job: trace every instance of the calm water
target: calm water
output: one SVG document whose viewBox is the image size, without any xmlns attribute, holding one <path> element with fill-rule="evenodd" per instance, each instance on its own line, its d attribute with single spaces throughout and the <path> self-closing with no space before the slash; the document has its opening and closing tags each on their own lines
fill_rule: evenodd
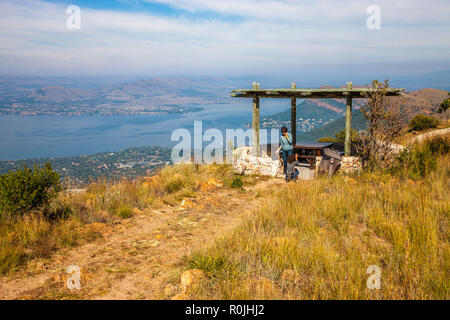
<svg viewBox="0 0 450 320">
<path fill-rule="evenodd" d="M 181 115 L 131 116 L 89 116 L 83 117 L 39 116 L 22 117 L 18 116 L 0 116 L 0 160 L 46 157 L 62 157 L 93 153 L 119 150 L 137 146 L 156 146 L 171 147 L 177 142 L 170 142 L 172 131 L 178 128 L 183 128 L 193 131 L 194 120 L 203 120 L 203 132 L 209 128 L 216 128 L 220 130 L 242 128 L 241 125 L 251 121 L 251 99 L 246 99 L 241 102 L 228 104 L 206 105 L 202 111 Z M 261 101 L 261 117 L 285 110 L 290 107 L 285 101 L 275 100 Z"/>
</svg>

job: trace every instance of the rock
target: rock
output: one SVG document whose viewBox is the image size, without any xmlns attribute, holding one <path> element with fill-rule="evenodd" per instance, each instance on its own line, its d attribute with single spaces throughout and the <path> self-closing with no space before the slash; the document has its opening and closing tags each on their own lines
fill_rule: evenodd
<svg viewBox="0 0 450 320">
<path fill-rule="evenodd" d="M 242 147 L 234 150 L 233 155 L 233 171 L 238 174 L 243 174 L 248 175 L 255 174 L 275 177 L 281 173 L 282 169 L 279 160 L 274 160 L 270 157 L 263 151 L 261 157 L 257 157 L 252 154 L 252 147 Z"/>
<path fill-rule="evenodd" d="M 358 172 L 362 170 L 362 166 L 361 159 L 357 157 L 349 156 L 343 156 L 343 159 L 341 163 L 341 167 L 340 167 L 339 171 L 346 173 Z"/>
<path fill-rule="evenodd" d="M 440 135 L 445 135 L 449 133 L 450 133 L 450 128 L 444 128 L 446 129 L 441 129 L 433 130 L 433 131 L 418 135 L 418 136 L 412 139 L 411 138 L 410 144 L 416 142 L 420 143 L 426 140 L 434 137 Z"/>
<path fill-rule="evenodd" d="M 181 287 L 184 293 L 188 292 L 188 290 L 194 286 L 199 284 L 202 279 L 206 277 L 203 271 L 199 269 L 192 269 L 186 271 L 182 273 L 180 279 L 181 283 Z"/>
</svg>

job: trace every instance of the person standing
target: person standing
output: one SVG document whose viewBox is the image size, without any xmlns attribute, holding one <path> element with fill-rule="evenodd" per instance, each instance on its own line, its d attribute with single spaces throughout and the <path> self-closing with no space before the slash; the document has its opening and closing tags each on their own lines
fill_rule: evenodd
<svg viewBox="0 0 450 320">
<path fill-rule="evenodd" d="M 284 172 L 286 175 L 287 164 L 287 160 L 289 155 L 293 154 L 294 151 L 293 146 L 292 136 L 288 133 L 288 131 L 287 127 L 282 127 L 281 130 L 280 146 L 278 150 L 277 149 L 277 154 L 281 149 L 282 153 L 282 157 L 284 166 Z"/>
</svg>

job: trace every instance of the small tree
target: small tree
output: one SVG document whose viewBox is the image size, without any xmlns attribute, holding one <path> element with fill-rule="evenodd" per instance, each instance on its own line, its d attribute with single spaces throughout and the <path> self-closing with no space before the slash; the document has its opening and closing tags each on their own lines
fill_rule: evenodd
<svg viewBox="0 0 450 320">
<path fill-rule="evenodd" d="M 340 132 L 335 133 L 335 142 L 338 143 L 344 144 L 345 142 L 345 130 L 341 130 Z M 352 143 L 358 139 L 358 133 L 356 130 L 352 129 L 351 128 L 350 135 L 350 139 Z"/>
<path fill-rule="evenodd" d="M 386 97 L 387 91 L 389 87 L 389 81 L 380 82 L 375 79 L 369 88 L 370 90 L 367 96 L 368 100 L 367 105 L 361 108 L 362 113 L 368 121 L 368 129 L 360 134 L 354 145 L 357 153 L 361 158 L 363 165 L 366 169 L 374 169 L 387 166 L 392 158 L 392 145 L 393 141 L 401 132 L 406 121 L 405 115 L 400 112 L 403 101 L 393 100 Z"/>
<path fill-rule="evenodd" d="M 447 99 L 443 101 L 441 105 L 439 106 L 438 113 L 444 113 L 449 109 L 450 105 L 450 98 L 447 98 Z M 450 93 L 449 94 L 450 96 Z"/>
<path fill-rule="evenodd" d="M 23 169 L 10 172 L 0 176 L 0 212 L 4 212 L 14 214 L 21 214 L 47 206 L 52 198 L 56 197 L 61 190 L 60 177 L 52 168 L 49 162 L 42 167 L 36 165 L 31 169 L 25 165 Z"/>
<path fill-rule="evenodd" d="M 345 142 L 345 130 L 338 131 L 340 132 L 335 133 L 335 137 L 323 137 L 317 140 L 317 142 L 330 143 L 337 143 L 344 144 Z M 351 132 L 350 136 L 352 143 L 358 139 L 358 133 L 356 130 L 352 129 L 351 128 Z"/>
</svg>

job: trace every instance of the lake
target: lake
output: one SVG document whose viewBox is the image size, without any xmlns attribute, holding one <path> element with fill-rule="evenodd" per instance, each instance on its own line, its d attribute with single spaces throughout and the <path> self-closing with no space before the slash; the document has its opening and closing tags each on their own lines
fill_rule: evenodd
<svg viewBox="0 0 450 320">
<path fill-rule="evenodd" d="M 210 128 L 217 128 L 225 134 L 225 129 L 240 129 L 244 123 L 251 122 L 252 112 L 252 102 L 250 98 L 234 103 L 205 105 L 201 111 L 184 114 L 120 116 L 83 116 L 75 117 L 53 116 L 0 116 L 0 160 L 6 160 L 47 157 L 64 157 L 120 150 L 132 147 L 149 146 L 157 146 L 168 147 L 172 146 L 177 142 L 171 142 L 171 134 L 175 129 L 184 128 L 193 131 L 194 121 L 203 120 L 203 132 Z M 263 100 L 261 104 L 261 117 L 276 113 L 287 109 L 291 106 L 282 100 Z"/>
</svg>

